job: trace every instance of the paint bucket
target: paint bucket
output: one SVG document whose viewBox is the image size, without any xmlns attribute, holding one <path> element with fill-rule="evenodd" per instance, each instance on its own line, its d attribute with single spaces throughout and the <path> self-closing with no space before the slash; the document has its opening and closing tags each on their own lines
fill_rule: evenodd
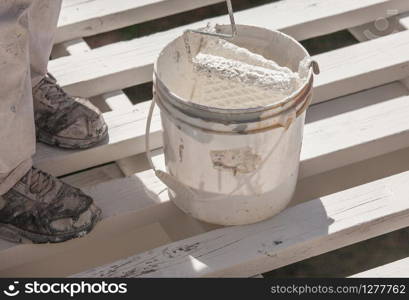
<svg viewBox="0 0 409 300">
<path fill-rule="evenodd" d="M 193 80 L 188 76 L 189 60 L 182 35 L 170 43 L 161 52 L 154 66 L 154 96 L 147 121 L 146 144 L 148 159 L 157 176 L 169 187 L 170 197 L 178 207 L 188 214 L 202 221 L 223 225 L 236 225 L 254 223 L 270 217 L 282 211 L 289 203 L 294 192 L 297 180 L 305 116 L 305 112 L 312 99 L 313 69 L 318 73 L 318 67 L 314 61 L 310 60 L 308 52 L 294 39 L 282 33 L 252 26 L 237 25 L 238 34 L 231 42 L 298 72 L 300 61 L 308 59 L 306 81 L 299 89 L 286 99 L 265 107 L 242 109 L 224 109 L 205 106 L 186 101 Z M 164 153 L 167 171 L 157 170 L 152 163 L 149 147 L 149 138 L 150 124 L 155 103 L 160 107 L 163 132 Z M 199 45 L 200 34 L 189 41 L 192 50 Z M 218 31 L 229 33 L 230 25 L 217 25 Z"/>
</svg>

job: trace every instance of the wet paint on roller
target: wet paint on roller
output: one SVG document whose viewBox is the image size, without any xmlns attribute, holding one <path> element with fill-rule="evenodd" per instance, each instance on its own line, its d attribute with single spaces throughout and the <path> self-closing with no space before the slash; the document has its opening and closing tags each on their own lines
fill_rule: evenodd
<svg viewBox="0 0 409 300">
<path fill-rule="evenodd" d="M 196 54 L 191 54 L 188 35 L 193 33 L 185 33 L 184 39 L 185 45 L 193 65 L 191 75 L 194 79 L 189 101 L 206 106 L 228 109 L 263 107 L 280 101 L 291 95 L 305 83 L 308 74 L 309 66 L 306 61 L 301 61 L 298 72 L 294 72 L 287 67 L 282 67 L 274 61 L 252 52 L 244 47 L 240 47 L 224 39 L 210 36 L 202 37 Z"/>
</svg>

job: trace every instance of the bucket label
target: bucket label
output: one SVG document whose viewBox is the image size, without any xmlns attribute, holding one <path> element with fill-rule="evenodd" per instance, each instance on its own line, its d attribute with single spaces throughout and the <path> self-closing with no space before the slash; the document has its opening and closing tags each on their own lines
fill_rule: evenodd
<svg viewBox="0 0 409 300">
<path fill-rule="evenodd" d="M 253 153 L 251 147 L 245 147 L 243 148 L 232 149 L 226 150 L 218 150 L 210 151 L 211 159 L 213 163 L 213 167 L 217 169 L 231 172 L 235 175 L 239 173 L 243 174 L 250 173 L 256 170 L 259 166 L 261 162 L 261 158 L 258 154 Z"/>
</svg>

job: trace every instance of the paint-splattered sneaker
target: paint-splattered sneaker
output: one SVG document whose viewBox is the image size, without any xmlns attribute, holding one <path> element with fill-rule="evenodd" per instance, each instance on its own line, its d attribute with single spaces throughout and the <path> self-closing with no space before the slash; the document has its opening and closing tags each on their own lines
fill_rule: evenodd
<svg viewBox="0 0 409 300">
<path fill-rule="evenodd" d="M 100 111 L 86 99 L 68 95 L 57 83 L 55 78 L 48 73 L 33 89 L 33 95 L 37 140 L 55 146 L 72 149 L 87 148 L 91 147 L 105 139 L 108 133 L 107 126 Z"/>
<path fill-rule="evenodd" d="M 101 210 L 94 203 L 92 198 L 86 195 L 78 189 L 68 185 L 56 178 L 33 167 L 14 187 L 5 194 L 0 197 L 0 238 L 13 242 L 53 243 L 66 241 L 73 238 L 80 237 L 91 231 L 100 218 Z"/>
</svg>

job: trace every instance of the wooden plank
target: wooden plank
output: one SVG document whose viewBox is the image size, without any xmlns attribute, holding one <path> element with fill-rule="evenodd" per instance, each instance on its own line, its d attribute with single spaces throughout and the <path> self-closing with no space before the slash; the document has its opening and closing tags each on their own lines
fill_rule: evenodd
<svg viewBox="0 0 409 300">
<path fill-rule="evenodd" d="M 376 21 L 365 24 L 349 29 L 349 30 L 354 36 L 358 41 L 363 42 L 374 39 L 378 38 L 401 31 L 409 29 L 409 15 L 406 13 L 401 15 L 397 15 L 398 11 L 389 10 L 384 18 L 380 18 Z M 409 77 L 408 77 L 401 80 L 401 83 L 409 89 Z M 380 27 L 383 25 L 385 27 Z"/>
<path fill-rule="evenodd" d="M 0 266 L 0 277 L 64 277 L 74 273 L 118 259 L 128 255 L 144 252 L 152 248 L 169 243 L 172 241 L 159 223 L 155 223 L 136 228 L 127 228 L 125 232 L 118 232 L 112 233 L 112 227 L 116 225 L 106 220 L 99 224 L 97 228 L 88 235 L 86 239 L 79 239 L 73 240 L 60 244 L 30 246 L 34 253 L 25 253 L 18 261 L 14 261 L 15 257 L 14 253 L 8 253 L 9 260 Z M 12 249 L 20 252 L 22 249 Z M 49 255 L 39 255 L 45 253 L 46 251 Z M 33 257 L 38 258 L 32 261 Z M 41 252 L 42 248 L 47 248 Z M 3 257 L 7 255 L 2 253 Z"/>
<path fill-rule="evenodd" d="M 25 276 L 53 276 L 58 274 L 49 272 L 56 269 L 44 269 L 44 260 L 48 258 L 48 263 L 60 265 L 59 255 L 67 255 L 71 258 L 67 262 L 78 256 L 85 260 L 89 259 L 89 263 L 97 265 L 95 259 L 111 259 L 113 255 L 122 255 L 123 251 L 127 251 L 131 248 L 139 247 L 138 242 L 145 250 L 154 247 L 153 242 L 163 243 L 163 235 L 159 231 L 156 239 L 154 232 L 150 239 L 140 239 L 134 234 L 141 229 L 142 233 L 146 232 L 144 228 L 158 222 L 171 240 L 177 240 L 201 233 L 210 227 L 186 215 L 170 203 L 162 183 L 149 171 L 145 171 L 130 177 L 117 179 L 91 186 L 83 187 L 83 191 L 92 197 L 103 212 L 102 220 L 91 233 L 82 238 L 59 244 L 40 245 L 26 244 L 14 244 L 0 239 L 0 277 L 9 277 L 13 274 L 20 276 L 24 275 L 24 266 L 30 266 L 30 273 L 25 273 Z M 98 245 L 99 254 L 94 258 L 88 249 L 95 249 L 95 245 Z M 72 271 L 72 268 L 83 268 L 83 264 L 74 262 L 68 270 Z M 129 238 L 136 242 L 125 247 L 121 244 Z M 116 246 L 115 250 L 104 247 L 104 243 L 111 243 Z M 57 277 L 66 275 L 67 270 L 62 269 Z M 114 239 L 120 239 L 122 243 L 115 243 Z"/>
<path fill-rule="evenodd" d="M 405 30 L 409 30 L 409 13 L 405 13 L 401 15 L 399 19 L 399 26 Z M 409 76 L 401 81 L 408 89 L 409 91 Z"/>
<path fill-rule="evenodd" d="M 57 176 L 59 176 L 102 164 L 117 160 L 139 153 L 145 152 L 144 140 L 146 120 L 146 105 L 150 103 L 143 103 L 135 106 L 132 110 L 124 112 L 125 111 L 103 113 L 109 128 L 109 140 L 93 148 L 79 151 L 65 150 L 47 146 L 41 143 L 37 143 L 37 151 L 34 157 L 35 165 L 40 168 L 48 171 Z M 161 126 L 157 113 L 156 117 L 153 121 L 151 143 L 152 149 L 158 148 L 162 146 Z"/>
<path fill-rule="evenodd" d="M 140 172 L 144 170 L 150 169 L 150 166 L 146 157 L 146 153 L 143 153 L 139 154 L 124 158 L 118 161 L 118 165 L 125 176 L 130 176 L 138 172 Z"/>
<path fill-rule="evenodd" d="M 83 171 L 60 178 L 65 182 L 76 187 L 81 188 L 92 186 L 106 182 L 114 179 L 123 178 L 124 176 L 121 170 L 115 163 L 111 163 L 106 165 L 98 167 Z"/>
<path fill-rule="evenodd" d="M 121 178 L 109 181 L 105 180 L 105 174 L 102 170 L 102 181 L 99 176 L 100 172 L 89 175 L 97 185 L 85 184 L 84 191 L 94 197 L 97 203 L 102 209 L 107 220 L 114 218 L 111 225 L 121 232 L 126 232 L 131 228 L 143 227 L 159 221 L 167 234 L 173 241 L 183 239 L 213 228 L 208 225 L 192 219 L 181 212 L 170 202 L 163 184 L 148 170 L 139 172 L 127 178 Z M 364 162 L 303 179 L 298 182 L 296 195 L 290 205 L 293 205 L 372 181 L 407 170 L 406 158 L 409 152 L 405 149 L 398 154 L 393 154 L 393 161 L 391 158 L 378 160 L 378 157 Z M 0 240 L 0 262 L 11 262 L 7 265 L 0 264 L 0 273 L 7 277 L 7 273 L 1 271 L 1 266 L 9 270 L 23 263 L 32 263 L 45 257 L 55 257 L 53 247 L 39 247 L 35 245 L 17 245 L 8 243 Z M 157 166 L 163 168 L 163 157 L 159 151 L 154 151 L 154 161 Z M 83 173 L 69 176 L 71 182 L 82 182 L 74 178 L 78 176 L 83 179 Z M 82 246 L 71 250 L 81 256 Z M 87 244 L 87 238 L 82 245 L 86 248 L 93 246 Z M 107 230 L 104 234 L 108 239 L 111 233 Z M 35 273 L 39 276 L 45 276 L 45 274 Z M 2 256 L 6 253 L 12 256 Z M 97 169 L 103 169 L 105 166 Z"/>
<path fill-rule="evenodd" d="M 230 227 L 215 230 L 187 239 L 169 244 L 162 247 L 75 275 L 74 277 L 176 277 L 223 276 L 250 276 L 267 271 L 382 234 L 407 226 L 409 221 L 409 202 L 407 202 L 409 171 L 394 176 L 338 193 L 317 199 L 289 208 L 277 216 L 266 221 L 251 225 Z"/>
<path fill-rule="evenodd" d="M 103 94 L 101 97 L 103 99 L 104 103 L 110 110 L 115 111 L 125 111 L 133 109 L 133 104 L 127 96 L 122 90 L 112 92 Z M 64 51 L 71 55 L 76 55 L 80 54 L 85 53 L 91 50 L 87 43 L 81 38 L 81 39 L 60 44 L 61 49 L 56 51 Z M 118 167 L 126 172 L 126 168 L 125 166 L 126 162 L 119 160 L 117 163 Z"/>
<path fill-rule="evenodd" d="M 314 90 L 314 103 L 316 103 L 337 97 L 405 78 L 409 76 L 409 57 L 407 54 L 409 50 L 409 31 L 398 33 L 378 39 L 358 44 L 315 56 L 321 67 L 323 72 L 323 76 L 317 76 L 316 84 Z"/>
<path fill-rule="evenodd" d="M 162 227 L 173 241 L 183 239 L 201 232 L 199 227 L 207 226 L 207 224 L 196 222 L 182 213 L 170 203 L 164 192 L 160 193 L 163 187 L 151 173 L 139 171 L 136 175 L 138 179 L 126 179 L 128 184 L 122 182 L 122 178 L 93 187 L 87 186 L 86 192 L 91 192 L 103 210 L 112 212 L 115 216 L 114 226 L 120 226 L 120 231 L 126 231 L 128 227 L 144 227 L 159 220 Z M 398 155 L 393 155 L 393 161 L 389 159 L 371 159 L 369 165 L 365 162 L 342 168 L 341 172 L 335 170 L 314 176 L 312 181 L 308 178 L 298 182 L 296 195 L 290 205 L 297 204 L 355 186 L 407 170 L 402 164 L 409 153 L 406 149 Z M 34 245 L 10 245 L 10 251 L 3 247 L 5 242 L 0 241 L 0 261 L 14 261 L 7 270 L 12 270 L 15 262 L 17 268 L 20 263 L 32 263 L 48 256 L 54 257 L 53 248 L 46 247 L 38 248 Z M 161 201 L 157 202 L 149 200 L 143 190 L 159 194 Z M 158 155 L 158 151 L 154 151 L 154 159 L 157 165 L 161 167 Z M 2 264 L 0 264 L 0 273 L 6 277 L 11 277 L 6 273 L 1 271 Z M 82 249 L 79 247 L 74 249 L 80 256 Z M 139 189 L 138 180 L 144 185 L 144 189 Z M 140 203 L 142 211 L 138 211 L 136 203 Z M 3 257 L 4 250 L 12 256 Z M 36 273 L 36 276 L 45 276 L 45 274 Z M 81 173 L 69 177 L 82 176 Z M 109 231 L 104 233 L 109 239 Z M 93 246 L 84 244 L 84 248 Z M 302 188 L 303 184 L 309 187 Z M 298 190 L 303 190 L 307 188 L 307 192 Z M 117 213 L 111 211 L 115 208 Z M 122 205 L 126 208 L 121 209 Z"/>
<path fill-rule="evenodd" d="M 404 13 L 400 15 L 399 21 L 399 25 L 405 29 L 409 29 L 409 13 Z"/>
<path fill-rule="evenodd" d="M 409 125 L 406 119 L 409 112 L 409 102 L 408 91 L 399 83 L 394 83 L 377 88 L 312 106 L 307 113 L 307 123 L 305 127 L 303 145 L 301 155 L 302 162 L 300 172 L 300 178 L 306 177 L 373 157 L 408 147 L 409 143 L 403 142 L 409 135 Z"/>
<path fill-rule="evenodd" d="M 133 104 L 127 96 L 122 90 L 112 92 L 103 94 L 102 97 L 105 102 L 112 111 L 125 110 L 129 110 L 133 108 Z"/>
<path fill-rule="evenodd" d="M 132 109 L 133 105 L 127 96 L 121 90 L 115 91 L 108 93 L 100 95 L 107 105 L 111 110 L 121 110 Z M 74 40 L 63 43 L 59 45 L 56 51 L 58 55 L 65 51 L 69 55 L 74 56 L 85 53 L 86 53 L 92 50 L 85 41 L 81 38 Z"/>
<path fill-rule="evenodd" d="M 113 225 L 120 232 L 126 231 L 130 228 L 135 228 L 160 221 L 163 227 L 172 240 L 177 240 L 195 235 L 207 226 L 204 224 L 193 220 L 178 210 L 169 200 L 164 186 L 154 175 L 151 170 L 140 172 L 127 178 L 121 178 L 93 186 L 87 185 L 84 191 L 92 196 L 103 210 L 105 219 L 114 218 Z M 45 256 L 52 256 L 54 252 L 47 247 L 37 249 L 35 245 L 20 245 L 8 244 L 3 241 L 0 244 L 0 261 L 6 261 L 22 263 L 23 257 L 28 262 L 40 259 Z M 329 187 L 332 183 L 329 181 L 323 181 L 318 179 L 314 182 L 308 182 L 309 190 L 318 191 L 323 183 Z M 163 156 L 157 156 L 157 151 L 155 151 L 155 163 L 158 167 L 163 168 Z M 336 182 L 343 179 L 349 172 L 346 170 L 338 179 L 333 176 L 331 178 Z M 6 259 L 2 255 L 3 251 L 16 255 Z M 368 168 L 364 166 L 360 174 L 365 178 Z M 379 88 L 378 92 L 368 95 L 370 99 L 375 94 L 381 94 L 386 93 Z M 316 121 L 313 113 L 307 122 L 312 122 Z M 327 111 L 323 118 L 330 118 L 331 114 Z M 391 86 L 390 91 L 397 91 L 397 86 Z M 79 247 L 76 251 L 80 255 L 82 247 Z M 350 109 L 357 109 L 356 106 L 349 106 Z M 86 240 L 84 240 L 84 247 L 88 247 Z M 105 236 L 109 237 L 110 232 L 105 232 Z M 359 173 L 356 169 L 353 169 L 354 174 Z M 381 102 L 379 99 L 375 99 L 375 103 Z M 321 164 L 323 168 L 327 168 L 326 164 Z M 298 196 L 294 201 L 300 201 Z M 333 113 L 340 113 L 340 111 L 333 111 Z M 371 173 L 376 173 L 372 168 Z M 335 144 L 340 142 L 334 140 Z M 372 163 L 378 165 L 377 161 Z M 326 172 L 324 178 L 328 177 Z M 78 174 L 75 176 L 80 176 L 83 174 Z M 312 198 L 308 197 L 304 201 Z"/>
<path fill-rule="evenodd" d="M 357 40 L 362 42 L 378 38 L 394 33 L 407 29 L 403 25 L 401 19 L 404 15 L 399 15 L 399 10 L 388 10 L 384 12 L 383 11 L 383 15 L 379 15 L 377 19 L 368 23 L 364 24 L 354 27 L 348 29 L 349 31 Z"/>
<path fill-rule="evenodd" d="M 409 258 L 405 258 L 400 260 L 387 264 L 353 275 L 352 278 L 398 278 L 396 277 L 403 278 L 409 278 Z"/>
<path fill-rule="evenodd" d="M 409 31 L 406 31 L 378 39 L 340 49 L 315 56 L 322 70 L 321 75 L 316 77 L 314 103 L 321 102 L 330 99 L 405 78 L 409 76 Z M 146 82 L 152 80 L 152 64 L 164 44 L 163 34 L 159 33 L 145 38 L 124 42 L 101 48 L 73 57 L 63 57 L 50 62 L 50 71 L 58 78 L 60 83 L 71 93 L 86 96 L 92 96 Z"/>
<path fill-rule="evenodd" d="M 183 0 L 123 0 L 115 2 L 111 0 L 63 0 L 62 9 L 58 25 L 55 42 L 58 43 L 65 41 L 109 31 L 135 24 L 140 23 L 189 10 L 221 2 L 223 0 L 191 0 L 187 1 Z"/>
<path fill-rule="evenodd" d="M 399 82 L 388 85 L 341 98 L 311 107 L 307 115 L 307 123 L 305 127 L 304 142 L 301 157 L 302 161 L 300 177 L 309 176 L 351 163 L 407 147 L 409 146 L 409 125 L 405 119 L 409 112 L 407 91 Z M 37 144 L 37 153 L 34 158 L 35 165 L 53 174 L 62 175 L 115 160 L 131 156 L 145 151 L 144 138 L 145 133 L 146 113 L 150 103 L 145 102 L 136 105 L 132 111 L 126 112 L 111 112 L 104 114 L 109 127 L 110 142 L 94 148 L 80 151 L 70 151 L 48 147 L 42 144 Z M 153 150 L 162 146 L 161 127 L 159 113 L 155 112 L 152 125 L 151 146 Z"/>
<path fill-rule="evenodd" d="M 266 27 L 269 25 L 275 28 L 284 30 L 300 39 L 304 39 L 363 24 L 375 19 L 380 12 L 389 9 L 397 9 L 402 12 L 409 9 L 407 0 L 345 0 L 341 1 L 335 0 L 284 0 L 275 3 L 269 4 L 244 11 L 236 12 L 237 22 L 243 24 L 253 24 Z M 219 2 L 218 0 L 192 0 L 188 1 L 182 0 L 140 0 L 136 1 L 130 0 L 123 0 L 114 4 L 109 0 L 66 0 L 63 6 L 56 37 L 56 42 L 60 42 L 112 30 L 153 19 Z M 226 16 L 218 18 L 212 18 L 200 23 L 201 26 L 209 21 L 226 23 Z M 192 27 L 199 27 L 196 22 Z"/>
</svg>

